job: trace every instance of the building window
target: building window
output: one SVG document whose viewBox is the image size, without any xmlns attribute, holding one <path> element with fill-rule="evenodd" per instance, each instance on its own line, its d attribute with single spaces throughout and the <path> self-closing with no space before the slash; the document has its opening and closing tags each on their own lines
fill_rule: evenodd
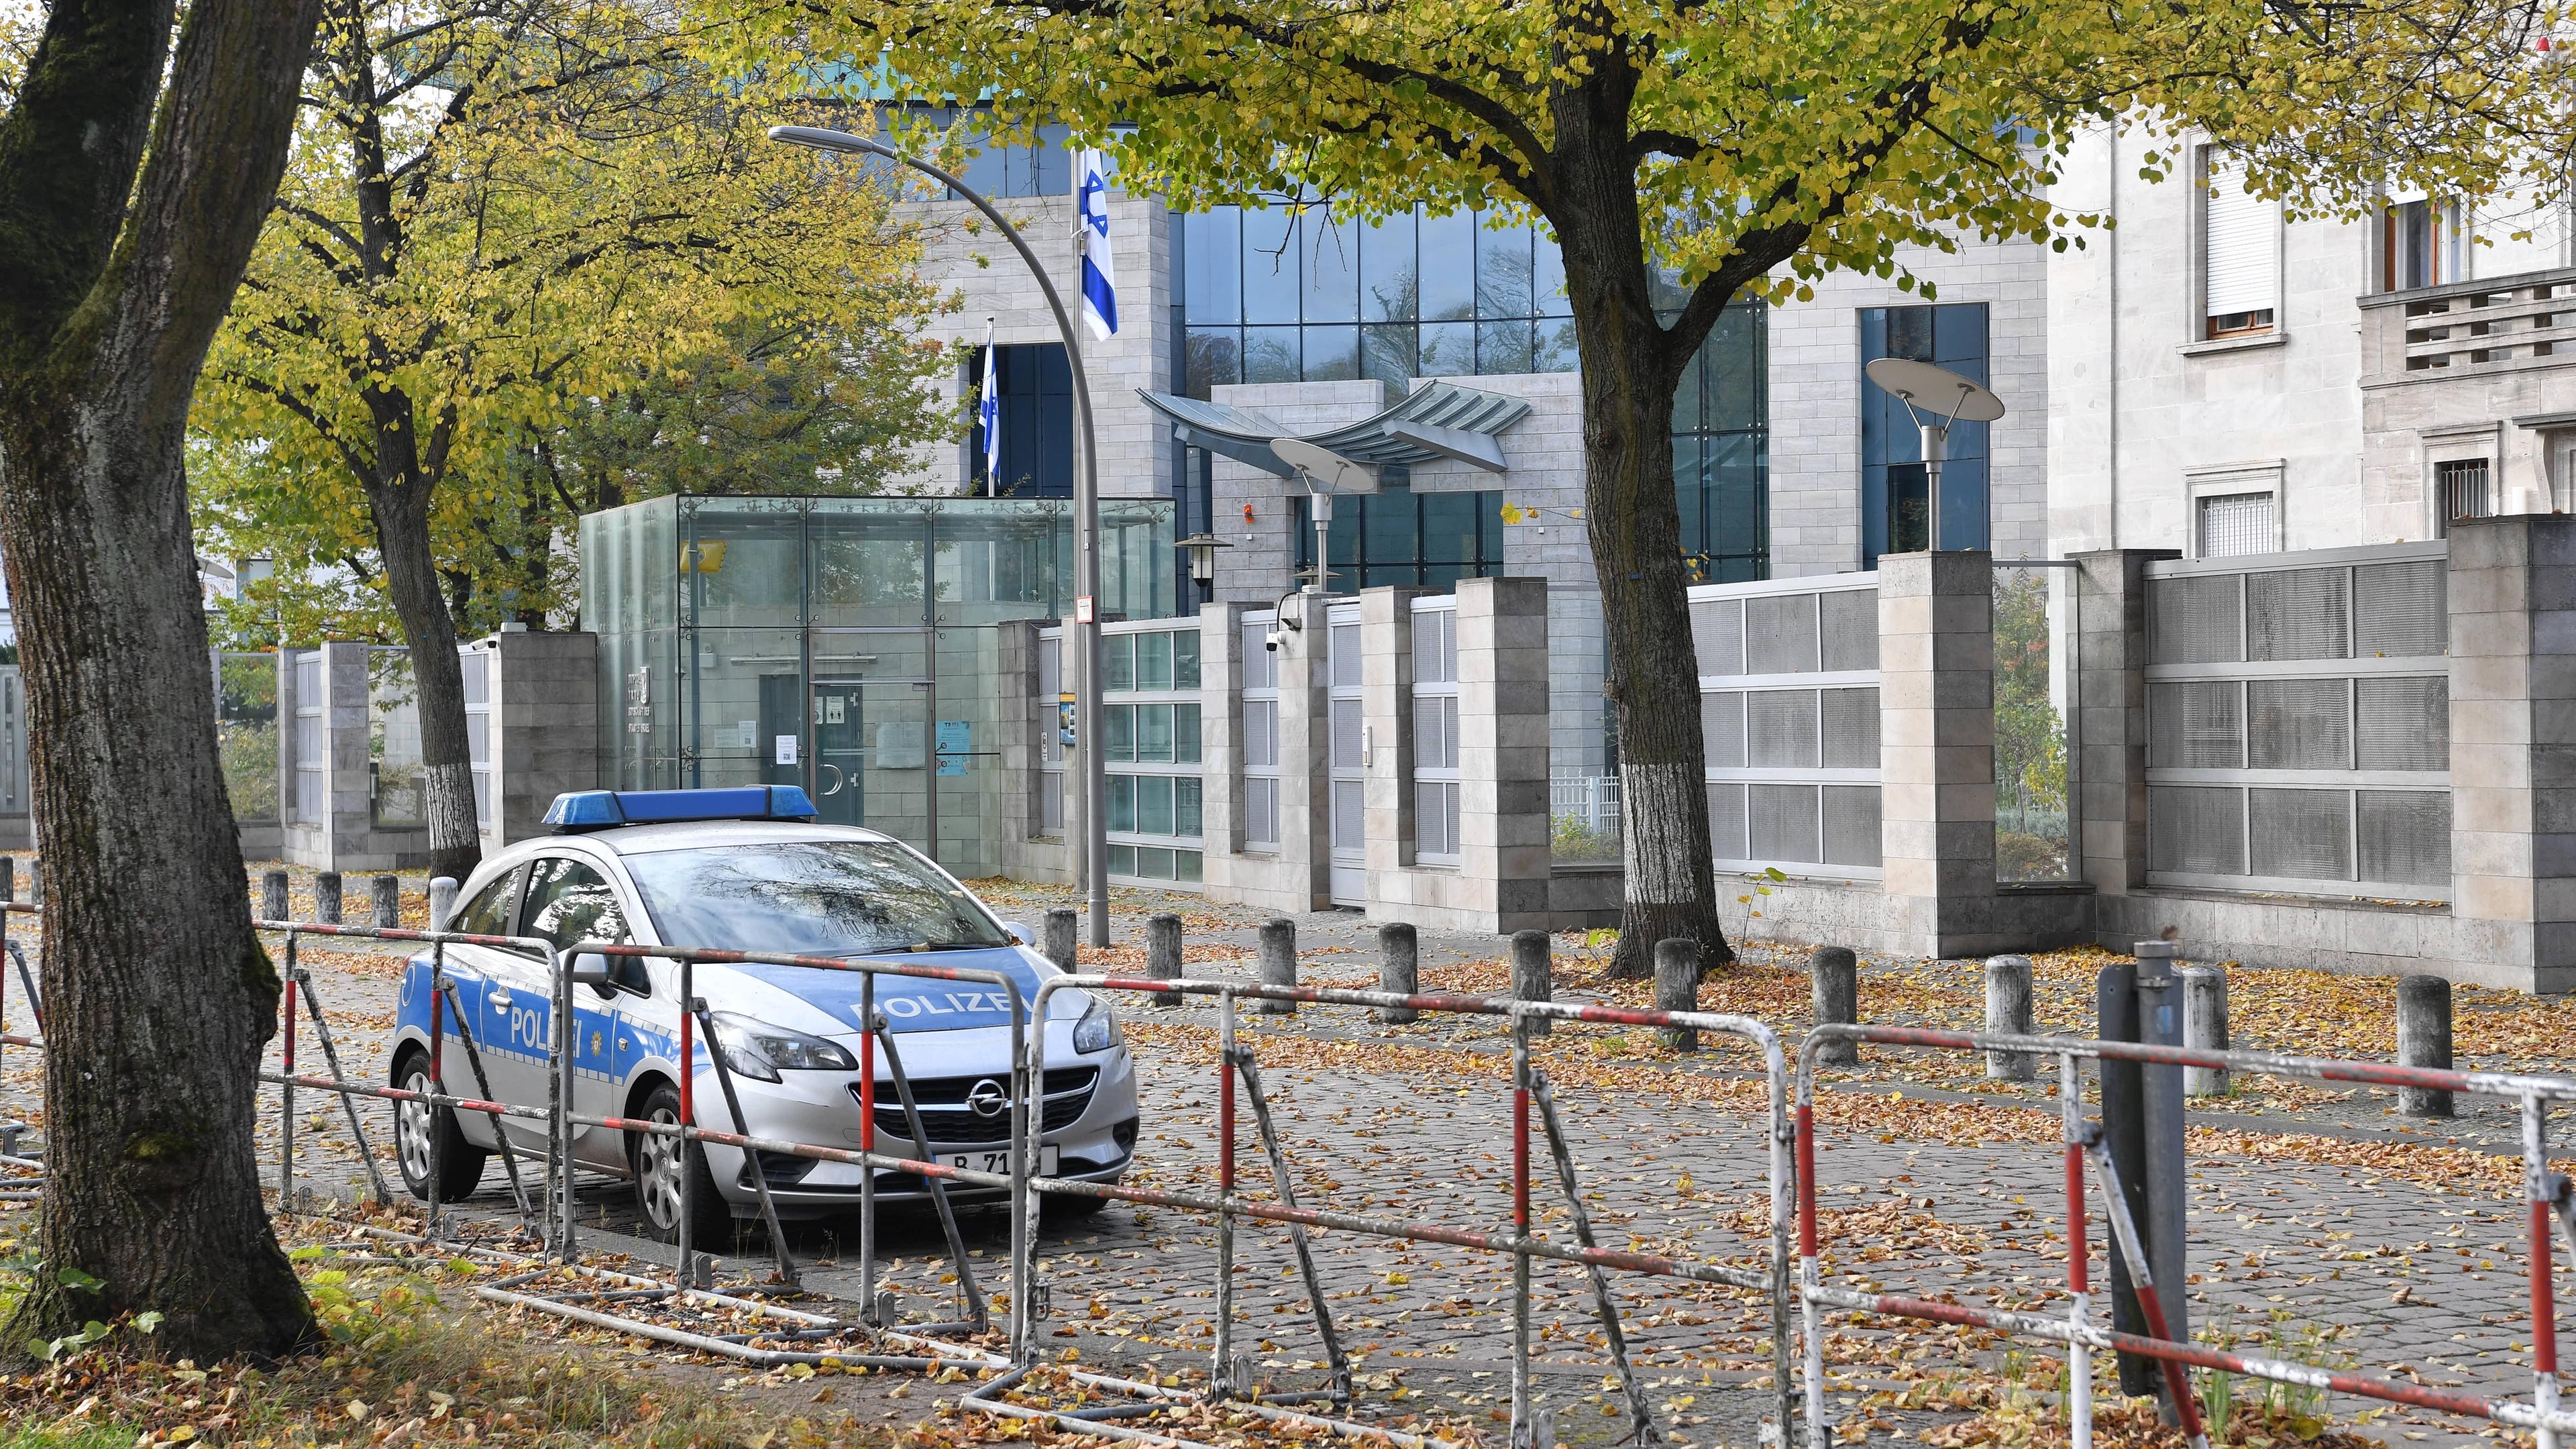
<svg viewBox="0 0 2576 1449">
<path fill-rule="evenodd" d="M 1874 568 L 1880 554 L 1922 551 L 1931 547 L 1929 481 L 1921 457 L 1920 432 L 1903 403 L 1867 380 L 1862 378 L 1863 568 Z M 1988 384 L 1988 310 L 1982 303 L 1861 309 L 1862 364 L 1887 356 L 1930 362 Z M 1954 551 L 1990 547 L 1988 424 L 1960 422 L 1949 429 L 1948 455 L 1942 471 L 1940 546 Z"/>
<path fill-rule="evenodd" d="M 2390 203 L 2382 211 L 2382 291 L 2396 291 L 2435 286 L 2469 279 L 2467 233 L 2458 203 L 2418 200 Z"/>
<path fill-rule="evenodd" d="M 2197 501 L 2197 557 L 2212 558 L 2270 553 L 2276 550 L 2275 495 L 2269 492 L 2206 496 Z"/>
<path fill-rule="evenodd" d="M 1414 494 L 1403 469 L 1389 467 L 1379 493 L 1336 499 L 1329 531 L 1330 592 L 1347 594 L 1382 585 L 1416 585 L 1446 589 L 1462 578 L 1497 576 L 1503 572 L 1502 494 L 1490 492 Z M 1297 567 L 1312 568 L 1313 528 L 1303 495 L 1295 499 Z"/>
<path fill-rule="evenodd" d="M 2275 330 L 2279 291 L 2277 253 L 2280 225 L 2277 203 L 2248 193 L 2243 165 L 2217 147 L 2200 147 L 2203 290 L 2201 339 L 2211 340 L 2268 333 Z"/>
<path fill-rule="evenodd" d="M 1071 373 L 1060 342 L 995 348 L 1000 379 L 1000 422 L 1002 442 L 998 490 L 990 489 L 980 432 L 970 429 L 968 439 L 970 492 L 1034 498 L 1070 498 L 1073 490 L 1073 393 Z M 980 346 L 969 351 L 964 394 L 970 399 L 980 396 L 984 354 Z"/>
<path fill-rule="evenodd" d="M 1677 388 L 1674 413 L 1674 466 L 1683 551 L 1695 582 L 1735 582 L 1767 578 L 1767 316 L 1759 306 L 1725 310 Z"/>
<path fill-rule="evenodd" d="M 2444 530 L 2452 522 L 2494 516 L 2497 511 L 2490 461 L 2485 458 L 2438 461 L 2434 468 L 2436 490 Z"/>
</svg>

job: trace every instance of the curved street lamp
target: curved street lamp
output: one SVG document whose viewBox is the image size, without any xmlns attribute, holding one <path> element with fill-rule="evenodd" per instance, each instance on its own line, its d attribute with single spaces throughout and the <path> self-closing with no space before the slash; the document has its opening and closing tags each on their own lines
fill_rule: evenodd
<svg viewBox="0 0 2576 1449">
<path fill-rule="evenodd" d="M 1074 325 L 1044 267 L 1016 227 L 984 197 L 948 171 L 871 138 L 828 128 L 778 125 L 767 130 L 770 139 L 819 150 L 860 153 L 898 162 L 939 182 L 977 208 L 1011 244 L 1036 280 L 1057 323 L 1071 370 L 1083 444 L 1081 466 L 1075 481 L 1075 536 L 1077 672 L 1076 742 L 1082 754 L 1080 799 L 1084 830 L 1082 847 L 1089 901 L 1089 936 L 1095 948 L 1109 946 L 1105 782 L 1100 690 L 1097 454 L 1091 404 Z M 935 790 L 929 806 L 936 819 Z"/>
</svg>

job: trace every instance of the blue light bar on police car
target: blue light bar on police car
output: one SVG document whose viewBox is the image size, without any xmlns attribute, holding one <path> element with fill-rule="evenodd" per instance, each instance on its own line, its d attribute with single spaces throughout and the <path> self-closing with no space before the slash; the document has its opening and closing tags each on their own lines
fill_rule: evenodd
<svg viewBox="0 0 2576 1449">
<path fill-rule="evenodd" d="M 773 820 L 812 821 L 818 812 L 802 786 L 762 786 L 651 791 L 588 791 L 560 793 L 548 808 L 543 820 L 563 834 L 637 824 L 733 820 Z"/>
</svg>

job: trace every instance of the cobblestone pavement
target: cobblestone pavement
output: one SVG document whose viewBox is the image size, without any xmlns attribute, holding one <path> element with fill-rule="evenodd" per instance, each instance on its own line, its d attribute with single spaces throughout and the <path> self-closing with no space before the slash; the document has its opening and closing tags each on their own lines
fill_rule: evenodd
<svg viewBox="0 0 2576 1449">
<path fill-rule="evenodd" d="M 2194 1117 L 2192 1318 L 2291 1351 L 2494 1395 L 2527 1394 L 2529 1333 L 2509 1116 L 2483 1107 L 2433 1133 L 2392 1122 L 2380 1097 L 2246 1084 L 2246 1096 Z M 1983 1083 L 1973 1062 L 1889 1058 L 1828 1083 L 1818 1172 L 1833 1280 L 2020 1308 L 2063 1303 L 2063 1197 L 2052 1100 Z M 1509 1222 L 1509 1107 L 1501 1031 L 1491 1019 L 1449 1018 L 1388 1030 L 1347 1009 L 1308 1008 L 1295 1018 L 1244 1019 L 1304 1202 L 1431 1223 L 1502 1230 Z M 1715 1047 L 1689 1060 L 1646 1053 L 1632 1034 L 1576 1026 L 1543 1048 L 1583 1173 L 1587 1207 L 1605 1242 L 1753 1265 L 1761 1262 L 1765 1168 L 1758 1073 L 1750 1054 Z M 1508 1401 L 1509 1261 L 1434 1245 L 1327 1232 L 1314 1238 L 1328 1305 L 1360 1368 L 1365 1416 L 1428 1411 L 1498 1418 Z M 1213 1225 L 1188 1215 L 1121 1205 L 1044 1230 L 1048 1346 L 1094 1364 L 1193 1374 L 1205 1367 L 1214 1287 Z M 1750 1444 L 1767 1403 L 1769 1307 L 1756 1294 L 1622 1274 L 1613 1287 L 1637 1366 L 1681 1442 Z M 1146 1119 L 1134 1183 L 1204 1188 L 1214 1181 L 1214 1008 L 1196 1002 L 1173 1010 L 1125 1002 Z M 1862 1395 L 1944 1371 L 1991 1377 L 2046 1361 L 2049 1349 L 1923 1325 L 1836 1320 L 1830 1337 L 1839 1415 L 1914 1434 L 1934 1421 L 1921 1413 L 1853 1408 Z M 1611 1443 L 1621 1434 L 1586 1276 L 1544 1264 L 1535 1270 L 1539 1381 L 1569 1443 Z M 1253 1225 L 1242 1234 L 1239 1340 L 1278 1388 L 1317 1387 L 1321 1352 L 1284 1230 Z M 355 1079 L 382 1081 L 399 955 L 383 949 L 317 949 L 301 948 Z M 892 1213 L 880 1234 L 890 1279 L 914 1319 L 948 1316 L 945 1259 L 931 1218 Z M 1350 915 L 1300 917 L 1303 979 L 1364 984 L 1375 972 L 1375 930 Z M 1182 897 L 1194 975 L 1249 975 L 1257 914 Z M 298 1168 L 315 1186 L 344 1194 L 362 1179 L 339 1106 L 299 1095 Z M 788 1234 L 814 1292 L 856 1299 L 855 1222 L 794 1225 Z M 585 1178 L 577 1195 L 588 1247 L 667 1264 L 668 1252 L 635 1237 L 627 1187 Z M 1473 984 L 1497 970 L 1495 940 L 1424 933 L 1425 982 Z M 1975 963 L 1915 963 L 1915 1019 L 1940 1018 L 1944 991 L 1974 995 Z M 1004 1213 L 978 1206 L 964 1216 L 987 1290 L 1004 1287 Z M 13 1051 L 0 1068 L 0 1116 L 38 1120 L 33 1054 Z M 2454 1440 L 2477 1426 L 2391 1413 L 2369 1431 L 2400 1442 Z M 463 1214 L 497 1224 L 511 1215 L 497 1166 Z M 1542 1157 L 1534 1191 L 1546 1234 L 1570 1235 Z M 722 1266 L 726 1276 L 760 1277 L 765 1248 L 751 1231 Z M 1140 940 L 1142 914 L 1166 901 L 1123 895 L 1118 938 Z M 1005 916 L 1034 919 L 1048 892 L 996 891 Z M 373 1104 L 364 1117 L 390 1179 L 389 1116 Z M 1560 937 L 1560 970 L 1578 978 L 1588 948 Z M 27 1020 L 15 979 L 6 986 L 7 1020 Z M 1243 1126 L 1248 1190 L 1261 1163 Z M 2105 1274 L 2097 1212 L 2094 1274 Z"/>
</svg>

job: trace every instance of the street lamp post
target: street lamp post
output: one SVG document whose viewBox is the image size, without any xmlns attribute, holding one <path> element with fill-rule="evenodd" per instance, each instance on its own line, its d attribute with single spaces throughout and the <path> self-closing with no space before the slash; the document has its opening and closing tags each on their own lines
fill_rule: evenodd
<svg viewBox="0 0 2576 1449">
<path fill-rule="evenodd" d="M 905 165 L 937 181 L 974 205 L 1013 246 L 1038 284 L 1058 326 L 1071 370 L 1082 439 L 1082 456 L 1075 492 L 1075 558 L 1077 601 L 1074 624 L 1077 646 L 1076 748 L 1081 752 L 1080 795 L 1084 832 L 1081 848 L 1088 893 L 1091 944 L 1105 949 L 1109 944 L 1104 752 L 1102 748 L 1100 687 L 1097 450 L 1092 409 L 1074 325 L 1044 267 L 1016 228 L 986 198 L 947 171 L 876 140 L 829 128 L 777 125 L 766 132 L 771 139 L 816 149 L 873 155 Z"/>
</svg>

